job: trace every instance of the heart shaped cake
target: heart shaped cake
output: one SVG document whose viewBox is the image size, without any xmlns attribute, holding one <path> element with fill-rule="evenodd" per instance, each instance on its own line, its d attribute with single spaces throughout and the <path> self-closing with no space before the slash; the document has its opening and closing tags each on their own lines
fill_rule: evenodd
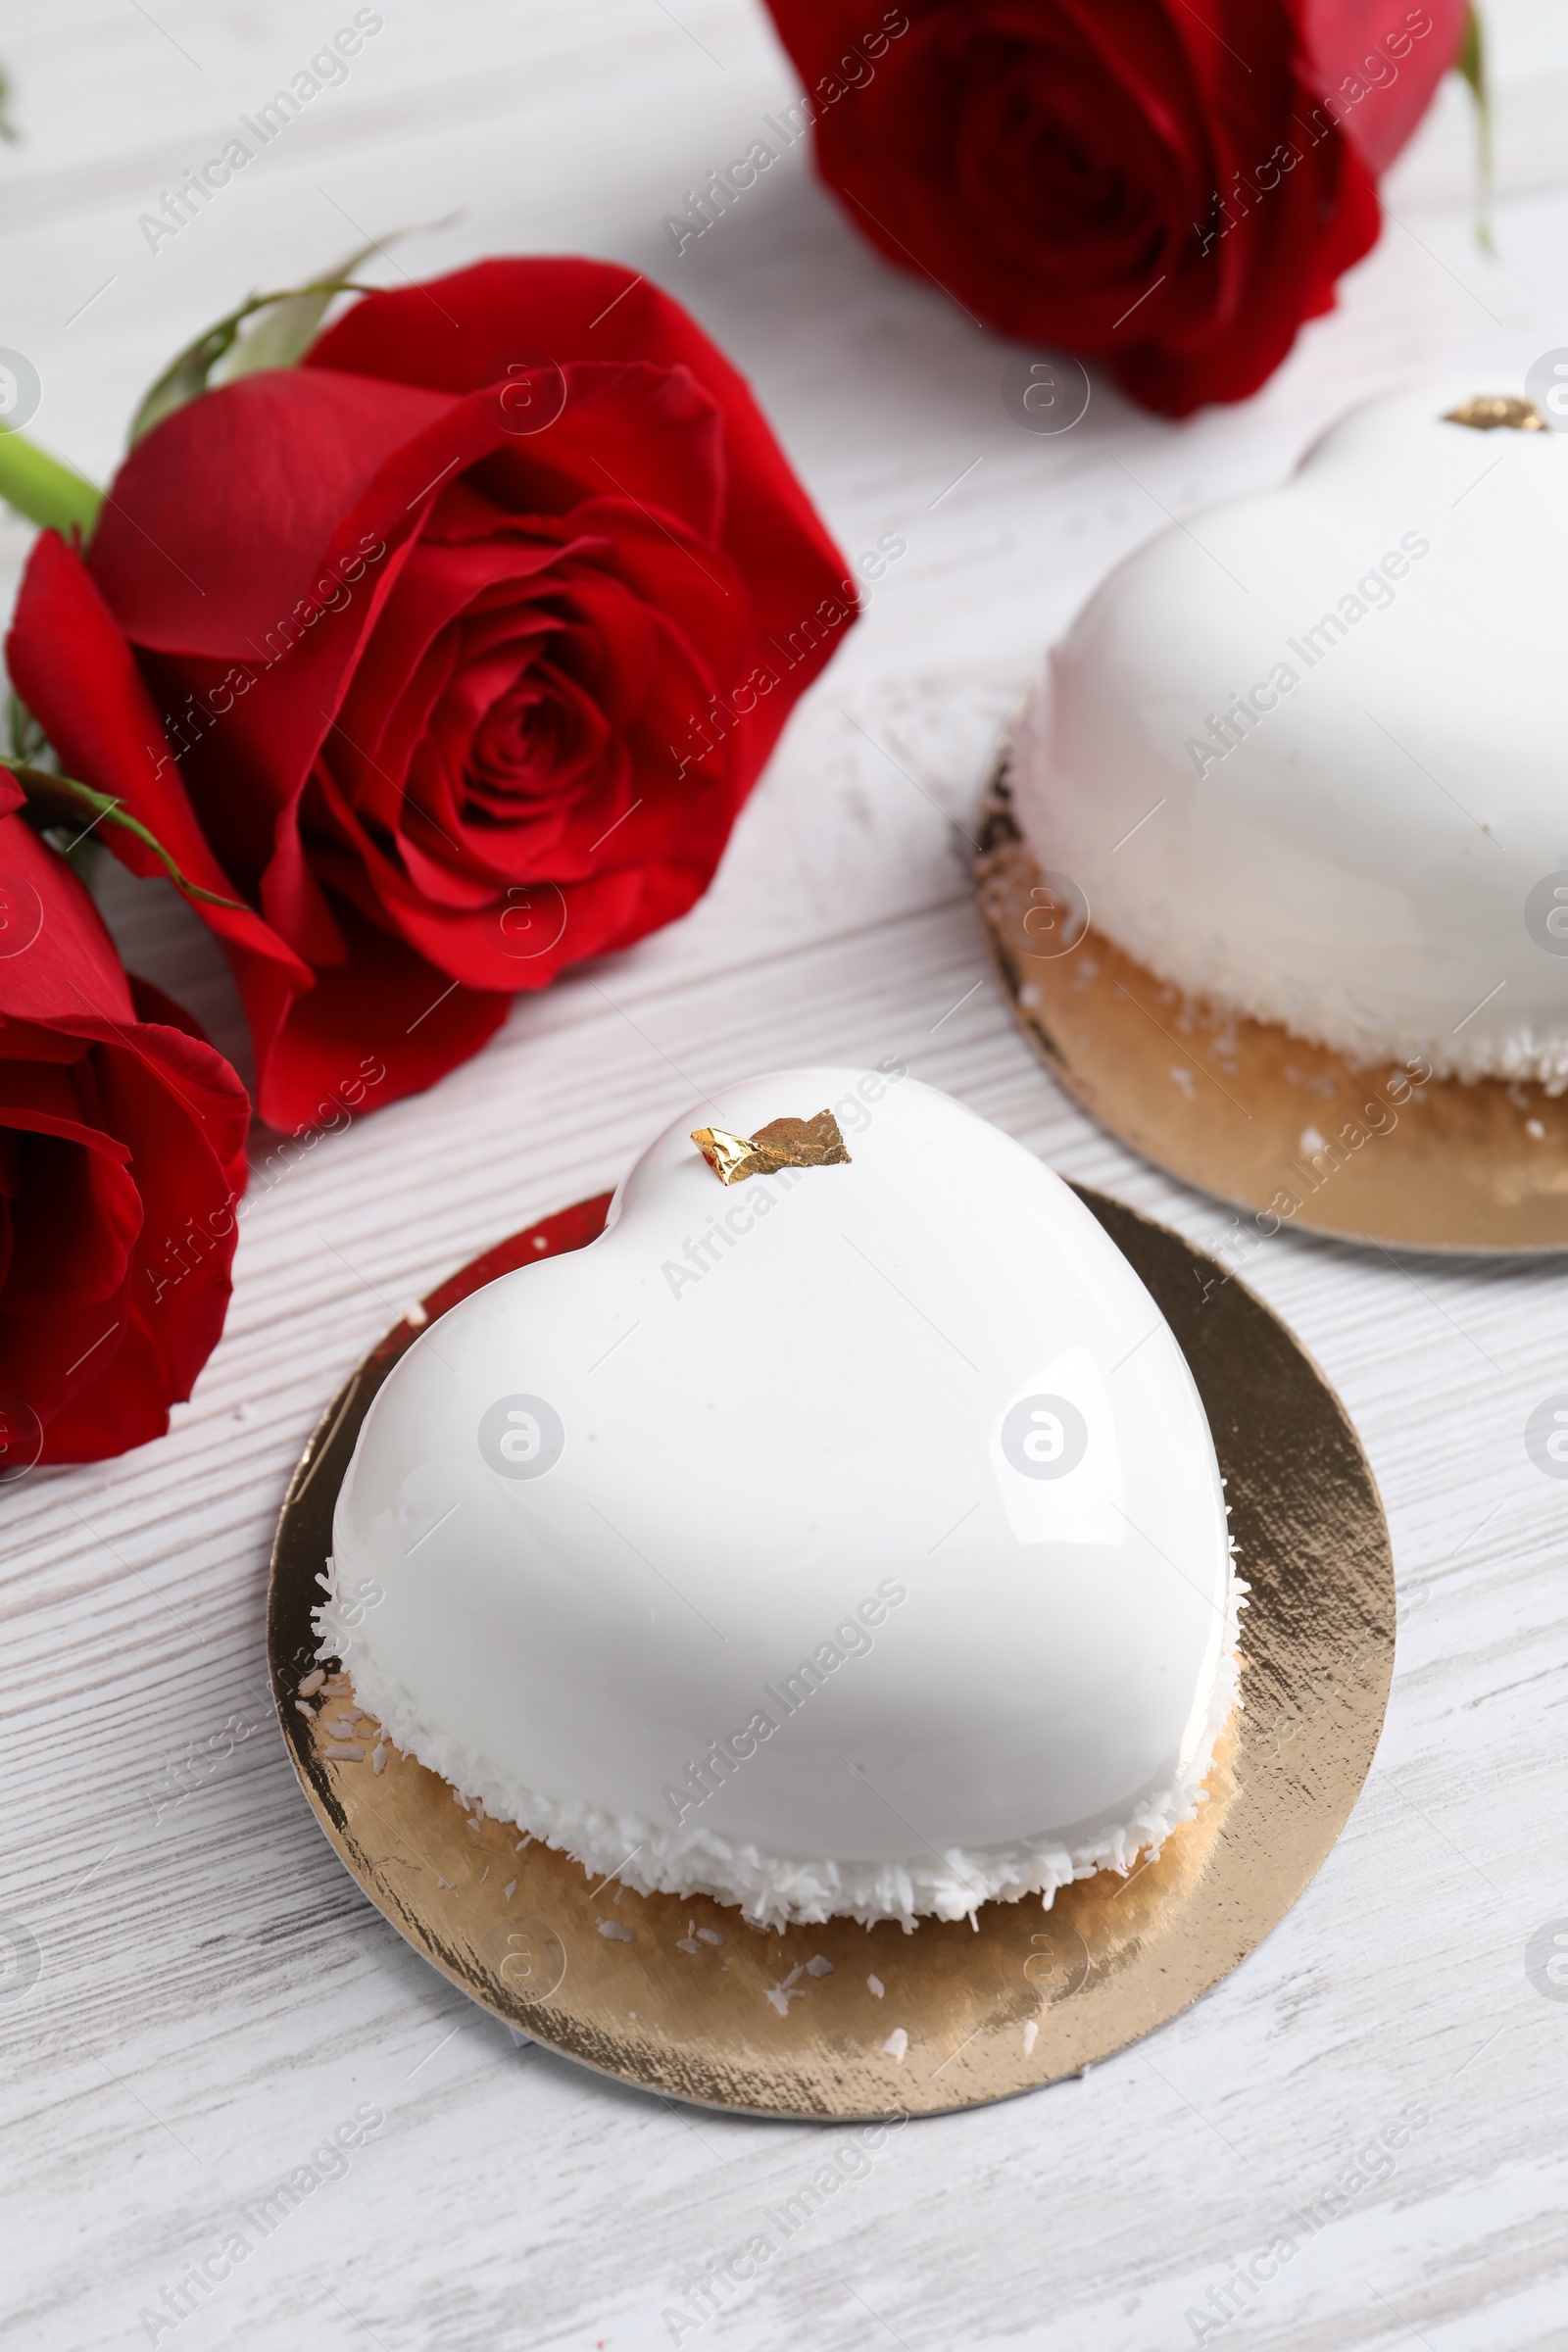
<svg viewBox="0 0 1568 2352">
<path fill-rule="evenodd" d="M 1041 1894 L 1104 1867 L 1124 1870 L 1193 1813 L 1237 1690 L 1238 1603 L 1221 1480 L 1200 1398 L 1174 1336 L 1133 1269 L 1068 1187 L 1017 1143 L 891 1062 L 875 1072 L 816 1067 L 753 1079 L 678 1121 L 635 1162 L 596 1243 L 491 1282 L 419 1334 L 372 1402 L 337 1501 L 319 1654 L 345 1660 L 359 1700 L 398 1744 L 488 1810 L 638 1889 L 714 1895 L 759 1922 L 970 1916 L 985 1899 Z"/>
<path fill-rule="evenodd" d="M 1218 505 L 1161 533 L 1108 576 L 1053 654 L 1014 743 L 1009 771 L 1018 820 L 1042 868 L 1071 877 L 1106 937 L 1157 976 L 1197 999 L 1289 1029 L 1358 1063 L 1425 1060 L 1437 1076 L 1523 1078 L 1568 1089 L 1568 829 L 1558 635 L 1568 594 L 1568 443 L 1527 402 L 1449 382 L 1379 399 L 1334 425 L 1284 487 Z"/>
</svg>

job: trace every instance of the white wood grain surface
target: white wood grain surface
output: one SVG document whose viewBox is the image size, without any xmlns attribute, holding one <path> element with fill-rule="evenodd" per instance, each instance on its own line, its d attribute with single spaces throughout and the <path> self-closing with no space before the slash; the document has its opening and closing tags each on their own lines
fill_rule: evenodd
<svg viewBox="0 0 1568 2352">
<path fill-rule="evenodd" d="M 1257 401 L 1169 428 L 1098 389 L 1085 424 L 1058 443 L 1018 431 L 998 397 L 1005 352 L 934 292 L 875 265 L 793 158 L 679 260 L 660 217 L 794 87 L 763 19 L 746 0 L 384 0 L 385 30 L 243 178 L 155 257 L 136 218 L 350 18 L 348 0 L 36 0 L 0 33 L 25 143 L 0 155 L 4 332 L 43 376 L 37 437 L 101 474 L 142 387 L 172 349 L 253 285 L 289 281 L 394 225 L 464 217 L 400 248 L 386 273 L 429 273 L 489 250 L 582 249 L 638 266 L 685 300 L 748 371 L 849 554 L 897 527 L 909 551 L 790 731 L 707 901 L 683 925 L 519 1006 L 496 1044 L 428 1096 L 356 1122 L 269 1187 L 245 1226 L 229 1330 L 169 1439 L 116 1464 L 35 1475 L 4 1497 L 0 1917 L 37 1981 L 0 1980 L 4 2142 L 0 2303 L 25 2352 L 95 2352 L 148 2341 L 140 2316 L 364 2101 L 384 2118 L 363 2146 L 162 2341 L 187 2352 L 377 2344 L 386 2352 L 638 2352 L 672 2340 L 661 2314 L 811 2172 L 835 2133 L 678 2111 L 513 2041 L 405 1948 L 338 1868 L 298 1792 L 265 1697 L 264 1565 L 288 1468 L 331 1389 L 404 1303 L 516 1224 L 602 1188 L 699 1090 L 772 1063 L 899 1054 L 1059 1166 L 1210 1242 L 1229 1218 L 1125 1154 L 1059 1095 L 1013 1032 L 985 971 L 965 878 L 965 828 L 998 726 L 1050 637 L 1107 564 L 1162 522 L 1226 490 L 1272 481 L 1336 409 L 1421 367 L 1457 363 L 1494 389 L 1568 339 L 1568 21 L 1544 0 L 1494 0 L 1503 194 L 1494 263 L 1470 240 L 1468 122 L 1450 91 L 1390 185 L 1398 223 Z M 1568 1383 L 1567 1268 L 1396 1259 L 1284 1235 L 1245 1269 L 1327 1366 L 1368 1445 L 1394 1528 L 1402 1602 L 1397 1671 L 1380 1760 L 1338 1850 L 1278 1933 L 1193 2013 L 1085 2078 L 1003 2107 L 907 2127 L 698 2338 L 716 2352 L 886 2345 L 1173 2352 L 1200 2339 L 1193 2312 L 1257 2249 L 1294 2230 L 1299 2249 L 1208 2341 L 1274 2352 L 1425 2344 L 1434 2352 L 1526 2352 L 1568 2341 L 1563 2081 L 1568 2010 L 1526 1980 L 1526 1941 L 1568 1908 L 1564 1502 L 1523 1448 L 1527 1412 Z M 102 890 L 129 955 L 242 1053 L 228 985 L 200 929 L 164 889 L 109 871 Z M 1378 2179 L 1344 2187 L 1357 2152 L 1414 2101 L 1431 2114 Z M 1341 2182 L 1336 2217 L 1312 2232 L 1298 2214 Z M 0 524 L 9 586 L 28 536 Z"/>
</svg>

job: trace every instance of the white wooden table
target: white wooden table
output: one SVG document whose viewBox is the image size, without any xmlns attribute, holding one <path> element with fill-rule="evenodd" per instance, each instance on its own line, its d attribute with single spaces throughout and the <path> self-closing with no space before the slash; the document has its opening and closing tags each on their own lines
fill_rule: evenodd
<svg viewBox="0 0 1568 2352">
<path fill-rule="evenodd" d="M 1494 0 L 1503 185 L 1495 264 L 1470 242 L 1466 114 L 1451 89 L 1389 189 L 1399 222 L 1258 400 L 1168 428 L 1098 389 L 1086 422 L 1058 442 L 1018 430 L 998 393 L 1006 353 L 935 293 L 873 263 L 794 158 L 678 260 L 660 218 L 794 88 L 764 22 L 748 0 L 393 1 L 352 71 L 177 238 L 149 254 L 136 219 L 352 15 L 299 0 L 52 0 L 3 26 L 25 144 L 0 155 L 5 329 L 43 377 L 37 437 L 101 474 L 158 365 L 247 288 L 302 276 L 389 226 L 464 217 L 398 249 L 397 266 L 426 275 L 487 251 L 557 248 L 619 257 L 679 294 L 748 371 L 847 553 L 899 529 L 909 552 L 794 723 L 706 902 L 683 925 L 517 1007 L 498 1041 L 435 1090 L 331 1137 L 260 1198 L 245 1227 L 227 1334 L 170 1438 L 117 1464 L 37 1474 L 4 1496 L 1 2034 L 7 2185 L 0 2203 L 0 2300 L 25 2352 L 337 2346 L 638 2352 L 672 2340 L 661 2313 L 813 2169 L 831 2133 L 678 2110 L 514 2041 L 418 1960 L 358 1893 L 315 1829 L 269 1714 L 262 1648 L 266 1559 L 284 1480 L 324 1398 L 398 1309 L 494 1238 L 612 1182 L 636 1149 L 704 1088 L 770 1064 L 899 1054 L 1060 1167 L 1212 1242 L 1229 1218 L 1124 1153 L 1058 1094 L 1017 1037 L 985 971 L 965 876 L 965 829 L 997 728 L 1047 641 L 1108 564 L 1175 512 L 1276 476 L 1340 406 L 1427 366 L 1472 366 L 1478 390 L 1516 386 L 1538 353 L 1568 342 L 1568 25 L 1546 0 Z M 1562 1606 L 1565 1490 L 1533 1468 L 1521 1436 L 1531 1406 L 1568 1384 L 1568 1267 L 1404 1262 L 1284 1234 L 1246 1269 L 1325 1364 L 1363 1432 L 1393 1522 L 1402 1601 L 1397 1670 L 1380 1760 L 1338 1849 L 1277 1934 L 1194 2012 L 1086 2077 L 1004 2106 L 911 2126 L 702 2335 L 721 2352 L 889 2345 L 1160 2352 L 1213 2340 L 1288 2352 L 1419 2343 L 1446 2352 L 1568 2343 L 1568 2172 L 1561 2114 L 1568 2008 L 1526 1979 L 1528 1939 L 1568 1908 L 1568 1631 Z M 187 910 L 111 869 L 103 893 L 129 955 L 242 1053 L 228 982 Z M 380 2126 L 176 2327 L 139 2320 L 360 2106 Z M 1256 2251 L 1293 2230 L 1299 2248 L 1221 2330 L 1191 2317 Z M 1410 2103 L 1430 2113 L 1376 2180 L 1348 2168 Z M 14 578 L 28 533 L 10 521 L 0 551 Z"/>
</svg>

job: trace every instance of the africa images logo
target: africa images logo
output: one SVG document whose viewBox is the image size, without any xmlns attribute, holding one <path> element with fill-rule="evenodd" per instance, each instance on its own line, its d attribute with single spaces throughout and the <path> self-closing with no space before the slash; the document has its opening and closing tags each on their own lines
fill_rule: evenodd
<svg viewBox="0 0 1568 2352">
<path fill-rule="evenodd" d="M 533 1395 L 519 1394 L 501 1397 L 489 1406 L 478 1423 L 477 1442 L 481 1456 L 490 1468 L 508 1479 L 531 1479 L 545 1474 L 561 1459 L 566 1437 L 560 1415 L 548 1401 Z"/>
<path fill-rule="evenodd" d="M 1054 1479 L 1067 1475 L 1084 1459 L 1089 1434 L 1083 1414 L 1071 1400 L 1055 1395 L 1036 1395 L 1023 1398 L 1009 1409 L 1002 1425 L 1001 1444 L 1004 1457 L 1014 1469 L 1030 1479 Z"/>
<path fill-rule="evenodd" d="M 1556 1394 L 1542 1400 L 1532 1411 L 1525 1425 L 1524 1440 L 1527 1452 L 1537 1468 L 1546 1476 L 1556 1479 L 1568 1479 L 1568 1394 Z"/>
</svg>

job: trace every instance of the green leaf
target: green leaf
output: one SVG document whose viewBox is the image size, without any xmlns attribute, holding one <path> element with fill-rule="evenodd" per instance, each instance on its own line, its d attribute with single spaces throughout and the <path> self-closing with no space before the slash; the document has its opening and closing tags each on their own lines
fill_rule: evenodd
<svg viewBox="0 0 1568 2352">
<path fill-rule="evenodd" d="M 0 429 L 0 497 L 39 527 L 56 529 L 69 537 L 74 526 L 79 525 L 84 537 L 90 534 L 104 500 L 104 493 L 69 466 L 49 455 L 17 431 Z"/>
<path fill-rule="evenodd" d="M 1492 207 L 1494 190 L 1493 121 L 1484 27 L 1478 9 L 1471 0 L 1465 30 L 1454 68 L 1470 88 L 1475 103 L 1477 134 L 1474 233 L 1478 246 L 1490 255 L 1495 252 L 1492 230 Z"/>
<path fill-rule="evenodd" d="M 75 780 L 39 767 L 24 759 L 0 755 L 0 764 L 16 777 L 26 797 L 29 813 L 36 813 L 51 828 L 65 818 L 89 820 L 66 848 L 65 855 L 77 850 L 84 839 L 100 822 L 129 831 L 158 858 L 177 888 L 193 902 L 245 912 L 243 903 L 220 896 L 191 882 L 154 834 L 115 799 Z"/>
<path fill-rule="evenodd" d="M 18 142 L 20 135 L 10 117 L 11 90 L 9 74 L 0 68 L 0 139 L 13 143 Z"/>
</svg>

